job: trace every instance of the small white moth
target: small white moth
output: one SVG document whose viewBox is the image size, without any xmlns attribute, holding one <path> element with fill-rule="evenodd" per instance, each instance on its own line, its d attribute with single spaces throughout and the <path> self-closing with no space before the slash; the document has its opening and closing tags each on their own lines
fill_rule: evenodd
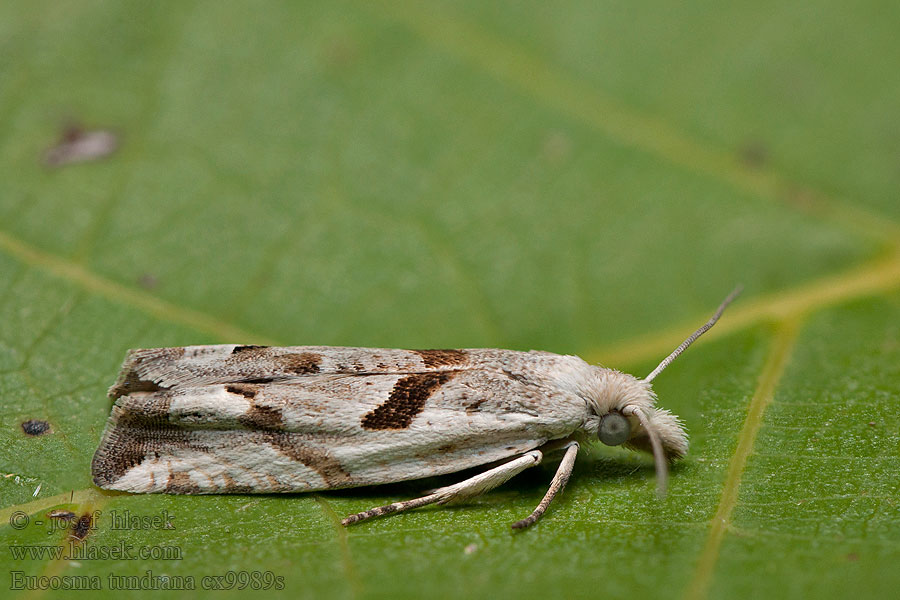
<svg viewBox="0 0 900 600">
<path fill-rule="evenodd" d="M 653 452 L 660 493 L 667 487 L 667 461 L 685 456 L 688 447 L 686 433 L 676 415 L 657 407 L 651 381 L 715 322 L 740 290 L 736 289 L 719 307 L 715 314 L 643 379 L 588 363 L 575 356 L 493 349 L 411 350 L 311 346 L 277 347 L 218 345 L 133 350 L 128 353 L 117 382 L 108 393 L 116 401 L 91 465 L 94 482 L 102 488 L 141 493 L 161 492 L 182 494 L 300 492 L 388 483 L 446 474 L 490 463 L 500 463 L 482 473 L 412 500 L 398 502 L 345 517 L 344 525 L 417 507 L 467 499 L 497 487 L 525 469 L 540 464 L 545 452 L 562 449 L 564 456 L 544 498 L 530 516 L 511 525 L 518 530 L 536 523 L 571 475 L 579 445 L 597 437 L 603 444 Z"/>
</svg>

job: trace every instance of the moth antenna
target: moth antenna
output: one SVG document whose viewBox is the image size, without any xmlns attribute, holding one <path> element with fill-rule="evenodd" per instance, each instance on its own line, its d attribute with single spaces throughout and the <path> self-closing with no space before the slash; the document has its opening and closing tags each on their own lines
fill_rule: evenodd
<svg viewBox="0 0 900 600">
<path fill-rule="evenodd" d="M 644 380 L 649 383 L 698 338 L 712 327 L 718 320 L 728 305 L 741 293 L 743 286 L 738 285 L 725 299 L 719 306 L 715 313 L 710 319 L 683 342 L 652 371 Z"/>
<path fill-rule="evenodd" d="M 668 464 L 658 432 L 651 424 L 649 419 L 644 412 L 639 410 L 634 412 L 642 426 L 647 433 L 650 440 L 653 452 L 657 482 L 657 493 L 660 498 L 666 495 L 668 479 Z"/>
</svg>

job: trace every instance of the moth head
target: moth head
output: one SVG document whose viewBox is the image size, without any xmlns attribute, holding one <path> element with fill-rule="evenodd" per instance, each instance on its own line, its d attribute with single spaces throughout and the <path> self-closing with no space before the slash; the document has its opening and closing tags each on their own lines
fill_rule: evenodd
<svg viewBox="0 0 900 600">
<path fill-rule="evenodd" d="M 626 407 L 622 410 L 613 410 L 600 417 L 597 435 L 599 441 L 608 446 L 616 446 L 623 445 L 627 448 L 653 453 L 652 436 L 657 437 L 662 447 L 664 457 L 669 462 L 682 458 L 686 455 L 688 447 L 687 435 L 683 424 L 677 416 L 665 409 L 653 407 Z"/>
<path fill-rule="evenodd" d="M 651 381 L 698 338 L 715 324 L 725 309 L 742 290 L 739 285 L 720 305 L 712 317 L 683 342 L 646 377 L 641 380 L 617 371 L 604 370 L 604 374 L 600 377 L 602 384 L 599 402 L 594 402 L 594 409 L 599 419 L 597 430 L 598 439 L 603 443 L 611 446 L 624 445 L 629 448 L 653 453 L 659 494 L 664 496 L 667 485 L 669 462 L 686 454 L 688 446 L 686 433 L 682 424 L 677 417 L 667 410 L 655 407 L 656 397 L 651 386 Z"/>
<path fill-rule="evenodd" d="M 589 426 L 600 442 L 609 446 L 623 446 L 630 449 L 644 451 L 653 454 L 656 467 L 659 492 L 664 494 L 668 476 L 668 464 L 673 460 L 685 456 L 688 446 L 687 435 L 683 426 L 677 417 L 667 410 L 656 407 L 656 397 L 649 382 L 624 373 L 608 369 L 598 369 L 595 389 L 597 393 L 591 403 L 597 420 L 591 419 Z"/>
</svg>

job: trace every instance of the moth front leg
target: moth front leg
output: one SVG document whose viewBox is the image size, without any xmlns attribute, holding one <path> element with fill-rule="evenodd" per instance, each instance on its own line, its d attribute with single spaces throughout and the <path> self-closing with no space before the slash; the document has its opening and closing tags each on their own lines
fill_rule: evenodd
<svg viewBox="0 0 900 600">
<path fill-rule="evenodd" d="M 571 475 L 579 448 L 579 444 L 575 441 L 572 441 L 563 446 L 566 450 L 565 454 L 561 462 L 546 494 L 534 511 L 526 518 L 516 522 L 510 526 L 514 529 L 524 529 L 534 524 L 541 518 L 551 502 L 563 490 Z"/>
<path fill-rule="evenodd" d="M 504 483 L 525 469 L 535 466 L 541 462 L 543 455 L 539 450 L 532 450 L 517 458 L 456 484 L 437 489 L 425 496 L 407 501 L 398 502 L 350 515 L 340 522 L 345 526 L 372 518 L 433 504 L 443 504 L 453 501 L 468 499 L 486 492 Z"/>
</svg>

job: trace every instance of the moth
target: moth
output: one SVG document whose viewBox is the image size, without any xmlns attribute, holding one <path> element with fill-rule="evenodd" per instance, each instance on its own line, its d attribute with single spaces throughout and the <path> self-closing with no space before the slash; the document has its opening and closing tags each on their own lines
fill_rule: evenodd
<svg viewBox="0 0 900 600">
<path fill-rule="evenodd" d="M 689 447 L 685 430 L 677 416 L 657 406 L 651 381 L 714 323 L 741 289 L 734 290 L 707 321 L 643 379 L 608 368 L 590 365 L 580 358 L 538 351 L 525 352 L 495 349 L 415 350 L 314 346 L 272 347 L 233 344 L 130 350 L 116 382 L 108 391 L 115 404 L 92 462 L 93 481 L 101 488 L 131 492 L 188 494 L 302 492 L 381 484 L 442 475 L 480 466 L 494 465 L 459 483 L 436 489 L 418 498 L 385 505 L 343 518 L 343 525 L 423 506 L 468 499 L 501 485 L 520 472 L 541 463 L 546 453 L 559 450 L 564 454 L 546 494 L 530 516 L 511 524 L 517 530 L 534 524 L 568 482 L 580 446 L 592 440 L 651 453 L 654 458 L 659 492 L 665 492 L 669 461 L 684 457 Z"/>
</svg>

